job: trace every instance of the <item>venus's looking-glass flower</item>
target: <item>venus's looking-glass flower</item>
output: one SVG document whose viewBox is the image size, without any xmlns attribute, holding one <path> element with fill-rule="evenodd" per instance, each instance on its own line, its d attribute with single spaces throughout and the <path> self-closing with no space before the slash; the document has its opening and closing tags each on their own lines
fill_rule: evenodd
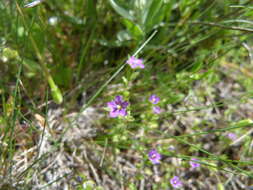
<svg viewBox="0 0 253 190">
<path fill-rule="evenodd" d="M 161 108 L 159 106 L 155 106 L 152 108 L 154 113 L 156 114 L 160 114 L 161 112 Z"/>
<path fill-rule="evenodd" d="M 149 101 L 153 104 L 157 104 L 160 100 L 161 99 L 157 96 L 153 94 L 153 96 L 152 94 L 149 98 Z"/>
<path fill-rule="evenodd" d="M 148 153 L 149 160 L 154 164 L 159 164 L 161 159 L 161 155 L 154 149 L 152 150 Z"/>
<path fill-rule="evenodd" d="M 110 117 L 114 118 L 120 116 L 125 116 L 127 115 L 127 111 L 126 109 L 129 103 L 127 101 L 123 101 L 123 100 L 122 96 L 116 96 L 114 100 L 110 102 L 107 103 L 107 105 L 110 109 Z"/>
<path fill-rule="evenodd" d="M 170 145 L 168 149 L 170 151 L 175 151 L 176 150 L 175 146 L 171 145 Z"/>
<path fill-rule="evenodd" d="M 235 140 L 237 137 L 235 133 L 228 133 L 228 135 L 227 135 L 230 140 Z"/>
<path fill-rule="evenodd" d="M 200 167 L 200 163 L 196 162 L 197 161 L 199 160 L 195 158 L 192 158 L 190 161 L 191 168 L 193 169 L 199 167 Z"/>
<path fill-rule="evenodd" d="M 132 69 L 140 68 L 143 69 L 145 68 L 145 64 L 144 66 L 143 61 L 144 60 L 136 58 L 133 56 L 132 56 L 127 60 L 127 64 L 129 64 Z"/>
<path fill-rule="evenodd" d="M 179 178 L 178 176 L 174 176 L 170 181 L 171 184 L 174 188 L 178 188 L 182 187 L 182 183 Z"/>
</svg>

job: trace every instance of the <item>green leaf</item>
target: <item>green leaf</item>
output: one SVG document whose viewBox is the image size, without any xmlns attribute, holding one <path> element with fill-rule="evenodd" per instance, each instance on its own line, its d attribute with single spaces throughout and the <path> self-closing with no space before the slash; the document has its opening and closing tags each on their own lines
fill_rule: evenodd
<svg viewBox="0 0 253 190">
<path fill-rule="evenodd" d="M 242 127 L 249 126 L 253 124 L 253 121 L 250 119 L 243 119 L 245 120 L 241 120 L 232 124 L 233 125 L 240 127 Z"/>
<path fill-rule="evenodd" d="M 51 94 L 55 103 L 60 104 L 62 103 L 63 99 L 62 93 L 61 92 L 57 85 L 55 83 L 51 76 L 48 76 L 48 82 L 51 89 Z"/>
<path fill-rule="evenodd" d="M 65 66 L 58 66 L 60 67 L 56 67 L 56 69 L 55 69 L 53 74 L 55 82 L 56 82 L 56 84 L 66 87 L 68 87 L 70 84 L 72 76 L 72 72 L 71 68 L 69 68 Z"/>
<path fill-rule="evenodd" d="M 164 0 L 153 0 L 151 4 L 144 10 L 142 18 L 142 24 L 144 25 L 145 31 L 146 33 L 153 29 L 155 25 L 156 25 L 160 24 L 163 20 L 165 16 L 170 15 L 170 12 L 174 1 L 171 1 L 167 3 L 164 2 Z"/>
<path fill-rule="evenodd" d="M 131 35 L 128 31 L 124 30 L 122 30 L 118 32 L 117 35 L 117 39 L 121 42 L 128 41 L 132 39 Z"/>
<path fill-rule="evenodd" d="M 130 183 L 129 187 L 130 189 L 131 190 L 137 190 L 137 188 L 134 183 Z"/>
<path fill-rule="evenodd" d="M 127 28 L 127 29 L 134 39 L 138 40 L 142 40 L 145 35 L 141 28 L 140 27 L 140 26 L 134 23 L 127 19 L 125 19 L 124 18 L 123 23 Z"/>
<path fill-rule="evenodd" d="M 38 63 L 32 60 L 24 58 L 22 63 L 23 63 L 24 66 L 30 71 L 35 72 L 33 73 L 37 72 L 40 72 L 41 68 L 38 64 Z"/>
<path fill-rule="evenodd" d="M 217 188 L 219 190 L 225 190 L 223 184 L 222 183 L 218 183 Z"/>
<path fill-rule="evenodd" d="M 170 99 L 167 101 L 171 104 L 178 103 L 178 102 L 182 101 L 185 96 L 184 94 L 180 93 L 176 94 L 171 95 Z"/>
<path fill-rule="evenodd" d="M 15 50 L 7 47 L 8 48 L 4 48 L 2 52 L 2 56 L 8 59 L 19 59 L 19 56 L 18 51 Z"/>
<path fill-rule="evenodd" d="M 128 11 L 120 6 L 121 5 L 117 4 L 115 0 L 109 0 L 110 3 L 114 10 L 123 17 L 132 21 L 134 20 L 134 17 L 128 12 L 130 11 Z"/>
<path fill-rule="evenodd" d="M 153 20 L 156 15 L 161 14 L 161 11 L 160 13 L 163 4 L 163 0 L 153 0 L 152 3 L 149 8 L 145 14 L 148 15 L 145 18 L 144 22 L 145 26 L 146 27 L 150 25 L 158 24 L 159 23 L 154 23 L 154 21 Z"/>
<path fill-rule="evenodd" d="M 92 0 L 87 0 L 87 9 L 86 9 L 88 17 L 89 18 L 93 21 L 92 24 L 96 19 L 97 21 L 97 14 L 96 5 L 96 1 Z"/>
</svg>

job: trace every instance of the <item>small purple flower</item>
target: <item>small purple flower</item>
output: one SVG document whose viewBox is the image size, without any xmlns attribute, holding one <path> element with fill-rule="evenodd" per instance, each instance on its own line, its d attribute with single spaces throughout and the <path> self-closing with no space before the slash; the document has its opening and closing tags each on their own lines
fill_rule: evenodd
<svg viewBox="0 0 253 190">
<path fill-rule="evenodd" d="M 155 149 L 151 149 L 153 150 L 149 151 L 148 156 L 150 161 L 154 164 L 159 164 L 161 159 L 161 154 L 159 154 Z"/>
<path fill-rule="evenodd" d="M 182 183 L 179 178 L 178 176 L 174 176 L 170 181 L 171 184 L 174 188 L 178 188 L 182 187 Z"/>
<path fill-rule="evenodd" d="M 129 103 L 127 101 L 123 101 L 123 100 L 122 96 L 116 96 L 114 100 L 110 102 L 107 103 L 107 106 L 111 109 L 110 112 L 110 117 L 114 118 L 120 116 L 125 116 L 127 115 L 127 111 L 126 109 Z"/>
<path fill-rule="evenodd" d="M 198 167 L 200 167 L 200 163 L 196 162 L 197 161 L 199 160 L 195 158 L 192 158 L 190 161 L 191 168 L 194 169 Z"/>
<path fill-rule="evenodd" d="M 143 61 L 144 60 L 136 58 L 133 56 L 132 56 L 127 60 L 127 64 L 129 64 L 132 69 L 140 68 L 143 69 L 145 68 L 145 64 L 144 66 Z"/>
<path fill-rule="evenodd" d="M 153 108 L 153 112 L 156 114 L 160 114 L 162 112 L 160 107 L 158 106 L 154 106 Z"/>
<path fill-rule="evenodd" d="M 230 140 L 236 140 L 237 137 L 235 133 L 228 133 L 228 135 L 227 135 Z"/>
<path fill-rule="evenodd" d="M 160 100 L 161 99 L 157 96 L 153 94 L 153 96 L 152 94 L 149 98 L 149 101 L 153 104 L 157 104 Z"/>
<path fill-rule="evenodd" d="M 168 147 L 169 152 L 170 151 L 175 151 L 176 150 L 175 146 L 171 145 Z"/>
</svg>

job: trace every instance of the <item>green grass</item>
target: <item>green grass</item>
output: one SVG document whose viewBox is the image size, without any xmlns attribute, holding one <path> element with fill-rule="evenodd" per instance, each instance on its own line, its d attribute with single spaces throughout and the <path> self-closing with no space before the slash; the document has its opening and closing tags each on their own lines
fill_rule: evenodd
<svg viewBox="0 0 253 190">
<path fill-rule="evenodd" d="M 232 189 L 233 184 L 240 188 L 236 180 L 241 181 L 245 188 L 252 184 L 252 140 L 250 131 L 253 123 L 251 119 L 252 101 L 252 25 L 253 12 L 249 1 L 219 0 L 208 1 L 194 0 L 167 1 L 163 0 L 111 0 L 105 1 L 83 0 L 47 0 L 31 8 L 24 8 L 28 1 L 0 1 L 0 92 L 1 100 L 0 113 L 1 145 L 0 189 L 55 189 L 64 185 L 71 189 L 94 189 L 92 182 L 99 189 L 117 188 L 140 189 L 171 189 L 169 179 L 178 174 L 184 183 L 185 187 L 203 189 L 203 178 L 212 181 L 213 188 Z M 112 100 L 116 95 L 122 95 L 130 104 L 127 117 L 110 119 L 105 104 Z M 144 59 L 145 70 L 132 70 L 125 62 L 131 54 Z M 202 168 L 197 169 L 198 177 L 191 178 L 196 184 L 189 184 L 189 160 L 193 157 L 198 158 Z M 91 129 L 96 129 L 95 136 L 75 137 L 82 125 L 89 119 L 93 120 Z M 148 159 L 148 151 L 155 147 L 164 158 L 159 166 L 153 166 Z M 153 114 L 152 106 L 148 101 L 150 94 L 157 94 L 161 99 L 159 105 L 163 111 L 160 115 Z M 66 165 L 66 173 L 59 174 L 64 165 L 50 166 L 57 154 L 60 159 L 73 159 L 73 166 Z M 225 136 L 230 132 L 236 133 L 239 140 L 234 143 Z M 91 115 L 84 117 L 90 108 L 95 108 L 95 118 Z M 176 146 L 176 151 L 168 150 L 169 145 Z M 104 176 L 112 181 L 105 183 Z M 129 173 L 124 169 L 130 166 Z M 52 172 L 51 179 L 47 176 Z M 79 175 L 82 179 L 76 180 Z"/>
</svg>

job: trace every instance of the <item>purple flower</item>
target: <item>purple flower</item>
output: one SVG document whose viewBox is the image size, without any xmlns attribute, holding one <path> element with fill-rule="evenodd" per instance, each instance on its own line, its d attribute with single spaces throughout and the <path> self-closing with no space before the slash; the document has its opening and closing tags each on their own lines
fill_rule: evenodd
<svg viewBox="0 0 253 190">
<path fill-rule="evenodd" d="M 171 145 L 170 145 L 168 149 L 170 151 L 175 151 L 176 150 L 175 146 Z"/>
<path fill-rule="evenodd" d="M 156 114 L 160 114 L 162 112 L 160 107 L 158 106 L 154 106 L 153 108 L 153 112 Z"/>
<path fill-rule="evenodd" d="M 136 58 L 133 56 L 132 56 L 127 60 L 127 64 L 129 64 L 132 69 L 139 68 L 144 69 L 145 67 L 144 63 L 143 65 L 143 60 L 141 59 Z"/>
<path fill-rule="evenodd" d="M 148 156 L 150 161 L 154 164 L 159 164 L 161 159 L 161 154 L 159 154 L 155 149 L 151 149 L 153 150 L 149 151 Z"/>
<path fill-rule="evenodd" d="M 110 117 L 114 118 L 120 116 L 126 116 L 127 114 L 127 113 L 126 109 L 129 103 L 127 101 L 123 101 L 123 100 L 122 96 L 116 96 L 114 100 L 110 102 L 107 103 L 107 106 L 111 109 L 110 112 Z"/>
<path fill-rule="evenodd" d="M 174 176 L 170 181 L 171 184 L 174 188 L 178 188 L 182 187 L 182 183 L 179 178 L 178 176 Z"/>
<path fill-rule="evenodd" d="M 227 135 L 230 140 L 236 140 L 237 137 L 235 133 L 228 133 L 228 135 Z"/>
<path fill-rule="evenodd" d="M 152 94 L 149 98 L 149 101 L 153 104 L 157 104 L 160 100 L 161 99 L 157 96 L 153 94 L 153 96 Z"/>
<path fill-rule="evenodd" d="M 199 160 L 195 158 L 192 158 L 190 162 L 191 168 L 193 169 L 199 167 L 200 167 L 200 163 L 196 162 L 197 161 Z"/>
</svg>

